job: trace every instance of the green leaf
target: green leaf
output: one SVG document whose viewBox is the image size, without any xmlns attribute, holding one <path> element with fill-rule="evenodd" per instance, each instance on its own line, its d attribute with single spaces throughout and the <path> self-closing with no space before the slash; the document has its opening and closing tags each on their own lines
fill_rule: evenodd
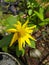
<svg viewBox="0 0 49 65">
<path fill-rule="evenodd" d="M 17 0 L 5 0 L 5 2 L 15 2 Z"/>
<path fill-rule="evenodd" d="M 19 56 L 23 54 L 22 53 L 19 49 L 17 45 L 16 50 L 16 55 L 19 57 L 21 57 Z"/>
<path fill-rule="evenodd" d="M 2 11 L 0 11 L 0 17 L 2 17 Z"/>
<path fill-rule="evenodd" d="M 29 15 L 33 14 L 32 13 L 32 9 L 29 9 L 28 12 Z"/>
<path fill-rule="evenodd" d="M 4 23 L 7 28 L 11 28 L 13 25 L 13 24 L 17 23 L 18 19 L 18 16 L 15 16 L 11 15 L 5 19 Z"/>
<path fill-rule="evenodd" d="M 44 20 L 49 22 L 49 18 L 47 18 Z"/>
<path fill-rule="evenodd" d="M 31 40 L 30 39 L 31 44 L 30 47 L 32 48 L 36 48 L 35 41 Z"/>
<path fill-rule="evenodd" d="M 6 20 L 10 25 L 12 25 L 16 23 L 18 19 L 18 18 L 19 17 L 15 16 L 10 15 Z"/>
<path fill-rule="evenodd" d="M 33 12 L 37 15 L 35 16 L 39 16 L 38 17 L 42 22 L 43 20 L 43 16 L 41 14 L 36 11 Z"/>
<path fill-rule="evenodd" d="M 21 55 L 23 56 L 25 52 L 25 50 L 24 49 L 20 50 L 19 49 L 17 44 L 16 50 L 16 54 L 19 58 Z"/>
<path fill-rule="evenodd" d="M 49 24 L 49 18 L 46 19 L 38 25 L 43 26 Z"/>
<path fill-rule="evenodd" d="M 4 36 L 2 40 L 0 40 L 0 47 L 4 47 L 8 46 L 11 41 L 13 34 L 9 34 L 11 35 Z"/>
<path fill-rule="evenodd" d="M 20 51 L 22 52 L 22 56 L 25 54 L 25 50 L 23 49 Z"/>
<path fill-rule="evenodd" d="M 40 14 L 43 19 L 44 19 L 44 14 L 43 16 L 44 12 L 44 8 L 40 8 L 39 11 Z"/>
<path fill-rule="evenodd" d="M 39 16 L 37 17 L 42 21 L 44 21 L 44 8 L 40 8 L 39 11 L 40 12 L 35 11 L 33 12 L 37 15 L 35 16 Z"/>
<path fill-rule="evenodd" d="M 8 47 L 7 46 L 3 46 L 5 47 L 2 47 L 2 50 L 6 52 L 8 51 Z"/>
</svg>

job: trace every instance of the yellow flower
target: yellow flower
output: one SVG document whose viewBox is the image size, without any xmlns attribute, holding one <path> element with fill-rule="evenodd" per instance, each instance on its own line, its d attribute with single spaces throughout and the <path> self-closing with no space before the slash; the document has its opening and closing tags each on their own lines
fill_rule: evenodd
<svg viewBox="0 0 49 65">
<path fill-rule="evenodd" d="M 14 24 L 14 27 L 16 28 L 8 29 L 7 32 L 14 33 L 13 37 L 11 41 L 10 46 L 12 46 L 17 39 L 18 41 L 19 50 L 22 50 L 23 46 L 25 47 L 26 42 L 27 44 L 30 45 L 31 45 L 30 40 L 30 39 L 35 40 L 30 34 L 33 32 L 33 28 L 37 27 L 35 25 L 31 27 L 29 27 L 27 26 L 28 22 L 27 20 L 22 26 L 22 24 L 19 20 L 17 24 Z"/>
</svg>

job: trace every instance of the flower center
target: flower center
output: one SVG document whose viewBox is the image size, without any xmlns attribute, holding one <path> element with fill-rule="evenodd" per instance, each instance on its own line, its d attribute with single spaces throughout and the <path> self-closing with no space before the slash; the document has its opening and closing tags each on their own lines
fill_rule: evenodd
<svg viewBox="0 0 49 65">
<path fill-rule="evenodd" d="M 26 32 L 25 33 L 25 29 L 20 29 L 18 32 L 18 36 L 21 37 L 25 36 Z"/>
</svg>

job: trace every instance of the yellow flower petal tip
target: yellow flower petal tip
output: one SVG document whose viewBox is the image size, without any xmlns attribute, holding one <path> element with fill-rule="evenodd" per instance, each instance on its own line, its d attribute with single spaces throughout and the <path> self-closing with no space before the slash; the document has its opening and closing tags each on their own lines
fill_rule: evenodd
<svg viewBox="0 0 49 65">
<path fill-rule="evenodd" d="M 30 33 L 32 33 L 33 30 L 32 28 L 35 28 L 36 27 L 36 25 L 32 26 L 32 27 L 29 27 L 27 26 L 28 25 L 28 20 L 22 25 L 22 23 L 20 21 L 18 21 L 18 24 L 14 24 L 15 28 L 8 29 L 7 32 L 11 32 L 11 33 L 14 33 L 13 37 L 10 44 L 10 48 L 16 42 L 16 39 L 18 41 L 19 50 L 21 50 L 23 48 L 23 45 L 25 47 L 26 44 L 27 43 L 28 45 L 31 45 L 31 43 L 30 43 L 30 39 L 34 40 L 35 41 L 36 41 L 35 38 L 33 38 Z M 27 42 L 25 43 L 25 42 Z"/>
</svg>

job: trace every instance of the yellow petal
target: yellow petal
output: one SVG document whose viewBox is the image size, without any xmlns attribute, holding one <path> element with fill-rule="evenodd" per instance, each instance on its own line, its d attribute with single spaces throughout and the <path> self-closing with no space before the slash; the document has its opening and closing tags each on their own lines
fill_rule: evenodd
<svg viewBox="0 0 49 65">
<path fill-rule="evenodd" d="M 25 40 L 25 37 L 22 37 L 22 41 L 24 44 Z"/>
<path fill-rule="evenodd" d="M 16 32 L 13 36 L 13 37 L 11 41 L 10 46 L 12 46 L 14 42 L 18 39 L 17 33 Z"/>
<path fill-rule="evenodd" d="M 22 26 L 22 28 L 25 28 L 27 26 L 28 22 L 28 19 Z"/>
<path fill-rule="evenodd" d="M 32 33 L 34 31 L 32 30 L 28 30 L 28 33 Z"/>
<path fill-rule="evenodd" d="M 19 21 L 18 22 L 18 23 L 21 27 L 21 22 Z"/>
<path fill-rule="evenodd" d="M 25 37 L 22 37 L 23 47 L 25 47 Z"/>
<path fill-rule="evenodd" d="M 33 31 L 34 30 L 25 29 L 27 33 L 32 33 Z"/>
<path fill-rule="evenodd" d="M 8 29 L 7 32 L 9 32 L 10 34 L 10 32 L 14 33 L 18 30 L 14 29 Z"/>
<path fill-rule="evenodd" d="M 19 20 L 16 25 L 15 23 L 14 25 L 18 31 L 21 27 L 21 22 Z"/>
<path fill-rule="evenodd" d="M 35 25 L 31 27 L 26 27 L 27 29 L 31 29 L 36 28 L 36 25 Z"/>
<path fill-rule="evenodd" d="M 21 38 L 19 38 L 18 41 L 19 50 L 22 50 L 23 46 L 22 48 L 23 43 Z"/>
<path fill-rule="evenodd" d="M 26 41 L 28 45 L 31 45 L 30 41 L 27 37 L 26 40 Z"/>
<path fill-rule="evenodd" d="M 23 47 L 25 47 L 25 41 L 23 44 Z"/>
<path fill-rule="evenodd" d="M 34 37 L 33 37 L 29 34 L 27 34 L 28 38 L 32 39 L 32 40 L 36 41 Z"/>
</svg>

